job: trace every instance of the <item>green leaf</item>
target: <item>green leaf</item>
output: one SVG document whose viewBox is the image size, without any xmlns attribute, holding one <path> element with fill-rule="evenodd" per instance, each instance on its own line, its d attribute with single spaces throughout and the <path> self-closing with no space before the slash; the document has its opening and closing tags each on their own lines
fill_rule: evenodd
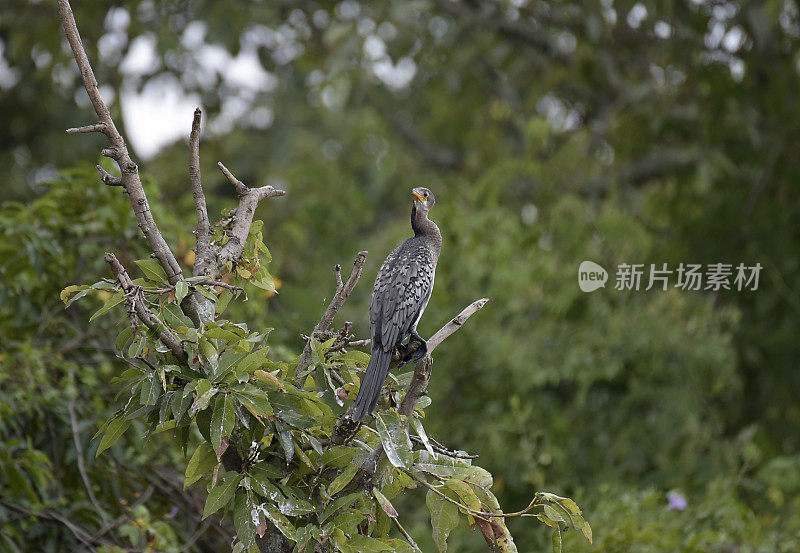
<svg viewBox="0 0 800 553">
<path fill-rule="evenodd" d="M 101 440 L 96 453 L 96 458 L 101 453 L 110 447 L 121 437 L 131 424 L 131 420 L 113 419 L 108 424 L 102 439 Z"/>
<path fill-rule="evenodd" d="M 385 551 L 392 551 L 396 549 L 384 541 L 367 536 L 355 535 L 347 541 L 343 549 L 349 553 L 379 553 Z"/>
<path fill-rule="evenodd" d="M 270 360 L 266 357 L 267 348 L 263 348 L 258 350 L 257 350 L 250 353 L 245 356 L 238 365 L 237 372 L 251 373 L 257 369 L 263 368 Z"/>
<path fill-rule="evenodd" d="M 185 475 L 184 490 L 186 488 L 207 474 L 217 465 L 218 461 L 216 456 L 211 446 L 207 441 L 202 441 L 194 452 L 186 468 Z"/>
<path fill-rule="evenodd" d="M 189 318 L 184 314 L 178 304 L 171 303 L 163 306 L 162 313 L 165 324 L 171 328 L 177 330 L 185 328 L 193 328 L 193 324 Z"/>
<path fill-rule="evenodd" d="M 358 467 L 354 465 L 349 465 L 332 481 L 327 490 L 329 496 L 333 496 L 344 488 L 354 477 L 358 470 Z"/>
<path fill-rule="evenodd" d="M 239 541 L 246 547 L 250 547 L 254 542 L 256 531 L 256 521 L 259 515 L 253 516 L 255 507 L 252 495 L 246 490 L 239 490 L 235 498 L 233 519 Z"/>
<path fill-rule="evenodd" d="M 370 355 L 364 352 L 356 350 L 350 350 L 346 353 L 338 356 L 334 360 L 344 363 L 346 366 L 357 367 L 366 367 L 368 364 L 370 359 Z"/>
<path fill-rule="evenodd" d="M 192 402 L 192 398 L 191 394 L 185 395 L 179 391 L 172 395 L 171 403 L 171 407 L 174 419 L 176 420 L 176 424 L 180 423 L 183 416 L 189 408 Z"/>
<path fill-rule="evenodd" d="M 212 397 L 217 393 L 218 389 L 211 386 L 211 383 L 206 379 L 202 379 L 198 381 L 196 392 L 197 396 L 190 409 L 190 414 L 193 415 L 197 412 L 206 409 Z"/>
<path fill-rule="evenodd" d="M 362 492 L 355 492 L 339 498 L 338 498 L 325 508 L 321 515 L 319 515 L 318 520 L 319 524 L 323 524 L 330 516 L 343 507 L 350 505 L 362 496 Z"/>
<path fill-rule="evenodd" d="M 413 456 L 408 441 L 408 436 L 400 418 L 399 414 L 396 410 L 393 409 L 379 413 L 376 419 L 376 427 L 388 459 L 396 467 L 406 468 L 410 467 L 413 460 Z"/>
<path fill-rule="evenodd" d="M 85 296 L 92 291 L 92 287 L 85 285 L 71 285 L 63 289 L 59 297 L 65 304 L 65 308 L 69 307 L 72 303 Z M 69 295 L 77 291 L 78 293 L 73 296 L 69 299 Z"/>
<path fill-rule="evenodd" d="M 228 289 L 223 289 L 219 294 L 216 301 L 215 306 L 215 313 L 218 314 L 222 313 L 227 307 L 229 303 L 233 297 L 233 293 Z"/>
<path fill-rule="evenodd" d="M 179 280 L 175 285 L 175 292 L 176 300 L 179 305 L 188 294 L 189 290 L 188 283 L 184 280 Z"/>
<path fill-rule="evenodd" d="M 492 486 L 493 480 L 491 473 L 480 467 L 468 465 L 458 466 L 450 466 L 432 463 L 416 463 L 412 468 L 423 471 L 441 478 L 453 477 L 484 488 L 488 489 Z"/>
<path fill-rule="evenodd" d="M 267 417 L 273 415 L 274 411 L 269 401 L 265 392 L 253 386 L 248 384 L 243 390 L 234 392 L 236 397 L 246 409 L 252 413 L 259 421 L 261 417 Z"/>
<path fill-rule="evenodd" d="M 280 532 L 290 540 L 294 541 L 296 536 L 296 530 L 284 515 L 275 507 L 268 503 L 263 504 L 263 508 L 268 519 L 278 528 Z"/>
<path fill-rule="evenodd" d="M 118 351 L 122 352 L 125 346 L 126 346 L 133 336 L 133 329 L 129 326 L 127 326 L 119 333 L 116 339 L 115 346 Z"/>
<path fill-rule="evenodd" d="M 158 382 L 156 381 L 155 374 L 151 372 L 143 379 L 142 384 L 140 398 L 140 403 L 143 405 L 155 405 L 160 389 Z"/>
<path fill-rule="evenodd" d="M 229 504 L 240 481 L 243 476 L 232 471 L 223 476 L 223 482 L 215 487 L 210 491 L 205 504 L 202 517 L 204 519 Z"/>
<path fill-rule="evenodd" d="M 217 326 L 211 326 L 205 331 L 204 336 L 207 338 L 220 339 L 227 343 L 234 343 L 239 341 L 241 337 L 233 332 L 224 329 Z"/>
<path fill-rule="evenodd" d="M 247 354 L 233 351 L 225 351 L 219 358 L 218 365 L 209 378 L 214 382 L 222 381 L 236 366 Z"/>
<path fill-rule="evenodd" d="M 266 462 L 261 462 L 250 466 L 247 473 L 259 480 L 267 480 L 273 478 L 282 478 L 284 475 L 283 471 L 273 465 Z"/>
<path fill-rule="evenodd" d="M 211 444 L 215 451 L 219 451 L 224 437 L 229 437 L 234 427 L 235 421 L 235 415 L 233 405 L 233 400 L 226 394 L 216 396 L 210 428 Z"/>
<path fill-rule="evenodd" d="M 294 456 L 294 448 L 291 430 L 279 421 L 275 421 L 276 433 L 285 455 L 285 461 L 287 465 L 290 463 Z"/>
<path fill-rule="evenodd" d="M 435 459 L 436 455 L 433 450 L 426 432 L 420 420 L 416 417 L 412 415 L 411 420 L 418 435 L 422 441 L 424 446 L 431 456 Z"/>
<path fill-rule="evenodd" d="M 332 447 L 325 451 L 318 461 L 324 465 L 341 469 L 349 465 L 359 451 L 358 448 L 341 445 L 341 446 Z"/>
<path fill-rule="evenodd" d="M 248 471 L 250 478 L 250 485 L 253 490 L 261 496 L 268 499 L 281 495 L 280 490 L 268 479 L 271 478 L 265 475 L 268 473 L 261 471 L 254 471 L 252 467 Z M 272 478 L 276 478 L 282 476 L 282 473 L 278 472 L 277 476 L 271 476 Z"/>
<path fill-rule="evenodd" d="M 481 502 L 480 500 L 473 491 L 469 484 L 463 481 L 450 478 L 445 482 L 445 486 L 456 494 L 462 503 L 474 511 L 481 511 Z"/>
<path fill-rule="evenodd" d="M 446 552 L 447 548 L 446 540 L 451 531 L 458 525 L 458 508 L 454 505 L 431 490 L 429 490 L 426 496 L 426 502 L 431 514 L 432 534 L 435 542 L 440 553 Z"/>
<path fill-rule="evenodd" d="M 89 320 L 90 322 L 99 317 L 107 313 L 112 308 L 117 305 L 123 301 L 124 297 L 123 293 L 120 291 L 111 295 L 105 302 L 103 306 L 99 309 L 91 316 Z"/>
<path fill-rule="evenodd" d="M 159 283 L 164 283 L 168 280 L 165 272 L 159 263 L 159 262 L 153 259 L 143 259 L 141 260 L 135 260 L 135 262 L 149 280 Z"/>
<path fill-rule="evenodd" d="M 392 518 L 397 518 L 398 514 L 396 510 L 389 500 L 385 497 L 377 487 L 373 487 L 372 491 L 373 495 L 383 510 L 388 516 Z"/>
</svg>

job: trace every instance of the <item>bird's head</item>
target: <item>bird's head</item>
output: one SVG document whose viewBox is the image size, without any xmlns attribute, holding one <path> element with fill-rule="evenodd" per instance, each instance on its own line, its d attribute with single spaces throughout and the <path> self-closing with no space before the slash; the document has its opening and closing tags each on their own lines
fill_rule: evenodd
<svg viewBox="0 0 800 553">
<path fill-rule="evenodd" d="M 427 212 L 435 203 L 435 198 L 433 194 L 429 189 L 422 187 L 417 187 L 412 190 L 412 195 L 414 199 L 414 206 L 419 210 Z"/>
</svg>

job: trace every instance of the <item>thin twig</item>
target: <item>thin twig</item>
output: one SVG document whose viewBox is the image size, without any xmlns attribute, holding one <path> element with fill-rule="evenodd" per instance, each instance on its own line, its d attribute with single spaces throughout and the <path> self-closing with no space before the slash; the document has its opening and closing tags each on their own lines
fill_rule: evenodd
<svg viewBox="0 0 800 553">
<path fill-rule="evenodd" d="M 114 176 L 109 173 L 101 166 L 97 165 L 96 167 L 103 183 L 109 186 L 123 186 L 121 177 Z"/>
<path fill-rule="evenodd" d="M 205 279 L 192 282 L 191 285 L 197 285 L 216 286 L 226 288 L 232 291 L 242 291 L 244 288 L 227 283 L 210 279 Z M 150 289 L 142 288 L 143 293 L 165 294 L 175 290 L 175 284 L 164 288 L 154 289 Z"/>
<path fill-rule="evenodd" d="M 86 472 L 84 455 L 79 433 L 78 424 L 73 401 L 69 400 L 67 403 L 67 408 L 70 420 L 70 425 L 77 458 L 78 469 L 90 500 L 105 523 L 108 519 L 108 515 L 99 503 L 92 489 L 91 483 Z M 74 381 L 74 370 L 70 367 L 69 374 L 70 381 Z"/>
<path fill-rule="evenodd" d="M 401 524 L 398 517 L 394 516 L 395 517 L 390 517 L 398 529 L 403 535 L 412 547 L 417 551 L 421 553 L 423 552 L 421 550 L 415 541 L 405 529 Z"/>
<path fill-rule="evenodd" d="M 325 332 L 329 327 L 338 312 L 354 289 L 361 275 L 366 259 L 367 251 L 359 251 L 355 259 L 353 269 L 349 277 L 343 286 L 339 287 L 338 283 L 342 281 L 340 275 L 337 279 L 337 291 L 311 335 L 313 337 L 318 337 L 320 333 Z M 299 385 L 305 376 L 311 361 L 311 340 L 306 343 L 294 372 L 294 379 Z"/>
<path fill-rule="evenodd" d="M 104 123 L 100 123 L 79 127 L 73 128 L 69 128 L 65 131 L 69 134 L 86 133 L 99 132 L 105 134 L 107 129 Z"/>
<path fill-rule="evenodd" d="M 113 253 L 106 252 L 105 258 L 125 293 L 125 299 L 130 314 L 134 314 L 150 329 L 160 330 L 159 338 L 161 342 L 165 344 L 179 361 L 186 362 L 188 358 L 180 340 L 153 312 L 144 305 L 142 288 L 133 283 L 125 269 Z"/>
<path fill-rule="evenodd" d="M 476 459 L 480 456 L 474 454 L 470 454 L 449 450 L 438 444 L 429 438 L 431 448 L 434 452 L 439 453 L 448 457 L 460 459 Z M 424 441 L 417 436 L 410 435 L 410 440 L 418 444 L 424 445 Z"/>
</svg>

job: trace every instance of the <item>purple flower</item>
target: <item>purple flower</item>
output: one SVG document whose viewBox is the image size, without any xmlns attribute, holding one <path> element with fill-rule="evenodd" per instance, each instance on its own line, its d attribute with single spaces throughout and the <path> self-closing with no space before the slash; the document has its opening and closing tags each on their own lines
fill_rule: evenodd
<svg viewBox="0 0 800 553">
<path fill-rule="evenodd" d="M 688 505 L 686 498 L 680 493 L 675 491 L 670 491 L 667 495 L 668 503 L 667 510 L 673 510 L 682 511 L 686 509 Z"/>
<path fill-rule="evenodd" d="M 177 515 L 179 511 L 179 507 L 177 506 L 173 506 L 168 514 L 164 515 L 167 520 L 171 520 L 172 519 Z"/>
</svg>

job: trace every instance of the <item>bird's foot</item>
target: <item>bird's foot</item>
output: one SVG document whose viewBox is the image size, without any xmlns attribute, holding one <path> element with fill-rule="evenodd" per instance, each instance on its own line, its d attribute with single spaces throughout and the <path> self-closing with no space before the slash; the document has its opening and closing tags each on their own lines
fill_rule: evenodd
<svg viewBox="0 0 800 553">
<path fill-rule="evenodd" d="M 399 366 L 402 367 L 409 363 L 415 363 L 426 356 L 428 350 L 426 341 L 416 332 L 412 332 L 407 346 L 403 347 L 405 351 L 401 351 L 401 358 Z"/>
</svg>

